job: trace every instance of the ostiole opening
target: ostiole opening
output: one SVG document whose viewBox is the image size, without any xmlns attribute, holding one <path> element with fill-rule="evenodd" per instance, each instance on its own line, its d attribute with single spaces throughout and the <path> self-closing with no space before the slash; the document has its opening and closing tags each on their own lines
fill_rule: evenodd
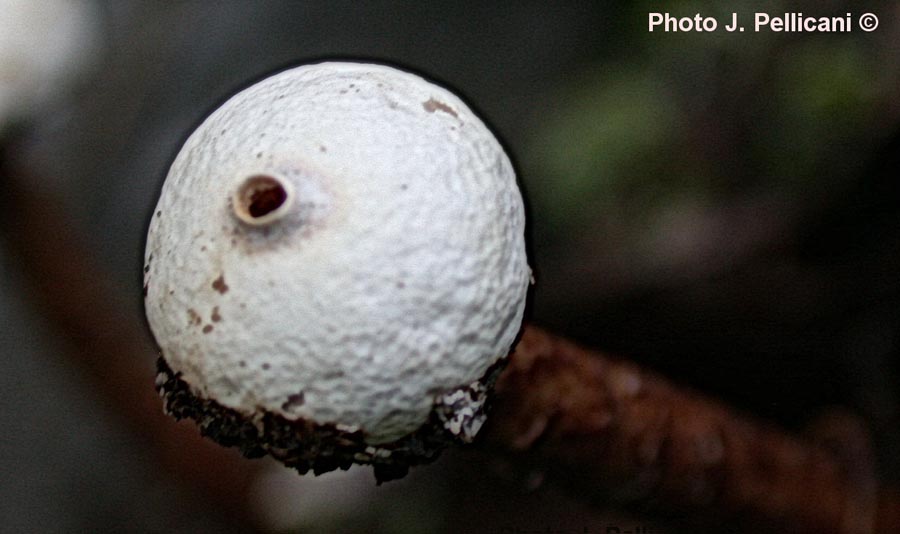
<svg viewBox="0 0 900 534">
<path fill-rule="evenodd" d="M 232 205 L 235 216 L 245 223 L 256 226 L 271 224 L 281 218 L 288 212 L 293 201 L 293 189 L 290 183 L 281 177 L 268 173 L 252 174 L 244 179 L 238 186 L 233 195 Z"/>
</svg>

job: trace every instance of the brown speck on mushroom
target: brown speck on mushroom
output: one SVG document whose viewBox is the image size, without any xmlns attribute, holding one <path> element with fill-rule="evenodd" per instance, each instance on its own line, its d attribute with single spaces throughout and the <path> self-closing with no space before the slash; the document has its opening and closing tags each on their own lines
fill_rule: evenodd
<svg viewBox="0 0 900 534">
<path fill-rule="evenodd" d="M 189 318 L 188 324 L 191 325 L 191 324 L 198 325 L 203 321 L 197 312 L 190 307 L 187 311 Z"/>
<path fill-rule="evenodd" d="M 220 276 L 212 282 L 212 288 L 222 294 L 225 294 L 229 289 L 224 279 L 224 274 L 220 274 Z"/>
<path fill-rule="evenodd" d="M 219 307 L 215 306 L 212 311 L 211 318 L 212 322 L 220 322 L 222 318 L 220 314 L 219 313 Z"/>
<path fill-rule="evenodd" d="M 458 119 L 458 115 L 456 111 L 448 105 L 433 98 L 431 98 L 423 103 L 423 107 L 427 112 L 432 113 L 439 110 L 449 114 Z"/>
<path fill-rule="evenodd" d="M 304 402 L 304 393 L 301 391 L 297 393 L 290 395 L 286 401 L 282 405 L 282 410 L 289 410 L 292 408 L 302 406 Z"/>
<path fill-rule="evenodd" d="M 327 152 L 327 150 L 325 146 L 324 145 L 320 145 L 319 147 L 319 151 L 323 153 Z"/>
<path fill-rule="evenodd" d="M 263 363 L 261 366 L 263 370 L 269 370 L 270 368 L 271 367 L 269 363 Z"/>
<path fill-rule="evenodd" d="M 213 325 L 209 324 L 208 324 L 204 326 L 202 330 L 203 333 L 206 334 L 210 333 L 213 329 L 214 328 Z"/>
</svg>

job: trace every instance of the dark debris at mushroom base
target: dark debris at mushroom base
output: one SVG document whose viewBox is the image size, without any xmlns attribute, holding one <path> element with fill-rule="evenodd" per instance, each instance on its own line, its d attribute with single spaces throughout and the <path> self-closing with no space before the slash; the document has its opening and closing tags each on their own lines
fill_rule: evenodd
<svg viewBox="0 0 900 534">
<path fill-rule="evenodd" d="M 177 419 L 193 419 L 199 426 L 201 434 L 227 447 L 237 447 L 245 457 L 256 458 L 269 455 L 301 474 L 311 471 L 316 475 L 340 469 L 347 470 L 354 463 L 372 465 L 377 483 L 402 478 L 407 474 L 410 466 L 432 463 L 448 445 L 460 443 L 460 439 L 447 431 L 438 413 L 433 411 L 427 422 L 416 431 L 394 442 L 374 446 L 365 442 L 363 431 L 348 432 L 330 424 L 320 424 L 301 419 L 291 420 L 270 412 L 264 412 L 258 425 L 237 411 L 226 407 L 213 400 L 201 398 L 193 393 L 189 385 L 160 358 L 157 363 L 158 371 L 156 387 L 164 401 L 165 411 Z M 486 386 L 490 387 L 497 376 L 497 365 L 485 375 Z"/>
</svg>

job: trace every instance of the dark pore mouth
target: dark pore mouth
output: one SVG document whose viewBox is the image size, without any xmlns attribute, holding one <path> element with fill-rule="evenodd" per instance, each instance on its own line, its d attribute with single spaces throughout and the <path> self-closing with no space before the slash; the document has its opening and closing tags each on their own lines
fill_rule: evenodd
<svg viewBox="0 0 900 534">
<path fill-rule="evenodd" d="M 258 189 L 251 194 L 248 209 L 251 216 L 255 218 L 261 217 L 275 210 L 282 205 L 287 197 L 287 193 L 281 185 L 275 185 L 270 187 Z"/>
</svg>

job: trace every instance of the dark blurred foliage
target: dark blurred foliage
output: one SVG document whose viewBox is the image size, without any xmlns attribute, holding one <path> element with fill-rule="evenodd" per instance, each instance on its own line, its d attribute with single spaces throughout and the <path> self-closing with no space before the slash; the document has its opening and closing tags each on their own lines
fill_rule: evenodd
<svg viewBox="0 0 900 534">
<path fill-rule="evenodd" d="M 900 445 L 900 368 L 900 196 L 897 184 L 900 148 L 900 6 L 895 2 L 784 2 L 633 2 L 499 3 L 218 1 L 141 2 L 101 1 L 106 49 L 96 69 L 67 105 L 38 117 L 29 133 L 28 158 L 66 203 L 72 226 L 90 237 L 91 255 L 100 259 L 117 290 L 131 298 L 128 312 L 141 317 L 140 272 L 145 228 L 169 163 L 192 128 L 229 95 L 269 72 L 300 63 L 330 58 L 367 58 L 415 70 L 460 92 L 490 123 L 509 149 L 528 197 L 532 259 L 538 282 L 531 311 L 535 321 L 590 345 L 627 356 L 751 412 L 797 430 L 819 413 L 839 405 L 861 414 L 872 429 L 884 478 L 900 480 L 900 465 L 893 453 Z M 648 33 L 647 12 L 665 10 L 679 15 L 708 14 L 724 20 L 731 11 L 799 11 L 820 16 L 871 11 L 882 19 L 878 31 L 841 34 Z M 469 515 L 507 517 L 515 511 L 501 504 L 472 513 L 473 496 L 501 500 L 507 488 L 489 476 L 482 490 L 475 474 L 449 476 L 462 488 L 422 507 L 441 510 L 439 523 L 478 532 Z M 532 517 L 565 518 L 566 500 L 527 496 Z M 36 359 L 54 347 L 23 340 Z M 438 471 L 445 474 L 471 461 L 465 454 Z M 16 380 L 39 380 L 29 368 L 20 368 Z M 37 319 L 13 310 L 23 326 Z M 416 528 L 381 525 L 383 533 Z M 423 476 L 421 484 L 437 484 L 437 476 Z M 27 497 L 21 506 L 34 507 L 37 498 Z M 3 283 L 16 285 L 13 268 Z M 29 299 L 11 289 L 8 299 Z"/>
</svg>

